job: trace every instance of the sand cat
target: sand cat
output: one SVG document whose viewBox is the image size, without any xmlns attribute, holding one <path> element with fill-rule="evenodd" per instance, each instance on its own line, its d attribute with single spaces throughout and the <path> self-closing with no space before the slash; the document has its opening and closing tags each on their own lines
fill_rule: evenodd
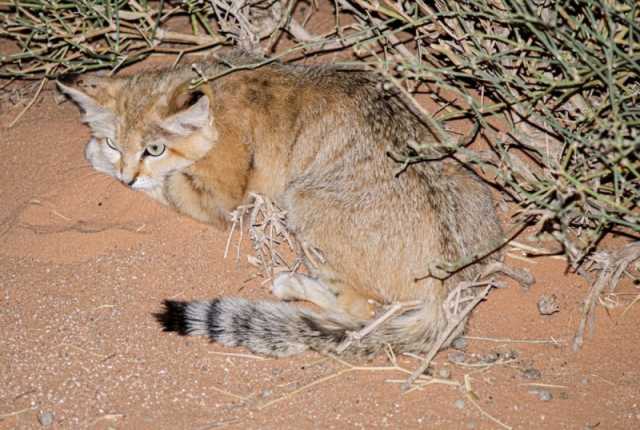
<svg viewBox="0 0 640 430">
<path fill-rule="evenodd" d="M 333 353 L 350 332 L 362 328 L 373 315 L 375 304 L 421 300 L 421 305 L 395 316 L 360 341 L 350 345 L 346 352 L 371 354 L 390 344 L 396 351 L 423 351 L 429 349 L 448 323 L 442 306 L 447 293 L 460 281 L 477 275 L 477 265 L 458 272 L 443 281 L 425 276 L 430 265 L 464 259 L 498 241 L 502 234 L 488 190 L 474 173 L 445 159 L 412 165 L 398 175 L 398 164 L 386 155 L 388 150 L 403 151 L 409 141 L 425 144 L 436 141 L 426 126 L 393 94 L 383 90 L 378 77 L 372 73 L 348 71 L 330 66 L 301 66 L 277 64 L 227 73 L 229 66 L 253 61 L 235 54 L 223 60 L 198 63 L 196 68 L 208 76 L 225 75 L 192 89 L 192 80 L 198 76 L 191 65 L 145 72 L 128 77 L 81 77 L 60 82 L 58 87 L 81 107 L 93 136 L 86 147 L 86 156 L 93 167 L 183 213 L 206 223 L 223 224 L 237 206 L 247 201 L 250 192 L 269 196 L 288 213 L 288 228 L 304 243 L 320 250 L 325 261 L 308 275 L 279 274 L 273 282 L 272 292 L 281 301 L 255 301 L 223 297 L 208 301 L 181 302 L 168 300 L 159 318 L 166 330 L 191 335 L 205 335 L 228 346 L 244 346 L 257 353 L 282 357 L 310 349 Z M 308 300 L 321 308 L 317 311 L 285 301 Z"/>
</svg>

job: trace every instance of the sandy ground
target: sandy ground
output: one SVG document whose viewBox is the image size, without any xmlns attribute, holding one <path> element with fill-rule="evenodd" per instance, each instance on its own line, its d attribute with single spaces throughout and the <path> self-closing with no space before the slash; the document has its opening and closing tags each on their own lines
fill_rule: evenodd
<svg viewBox="0 0 640 430">
<path fill-rule="evenodd" d="M 528 291 L 516 285 L 492 293 L 474 314 L 467 333 L 470 337 L 464 351 L 446 350 L 436 357 L 433 373 L 446 378 L 404 394 L 397 383 L 407 376 L 402 371 L 355 368 L 312 352 L 289 359 L 264 359 L 209 343 L 205 338 L 183 338 L 162 332 L 152 316 L 164 298 L 206 298 L 222 295 L 265 297 L 269 294 L 246 261 L 247 243 L 240 260 L 222 258 L 228 233 L 187 219 L 89 168 L 82 155 L 89 130 L 79 122 L 79 113 L 71 103 L 57 104 L 49 86 L 13 129 L 0 128 L 0 429 L 58 428 L 62 429 L 349 428 L 405 428 L 486 429 L 492 428 L 609 429 L 640 429 L 640 306 L 598 307 L 594 329 L 583 350 L 575 354 L 569 346 L 580 317 L 580 304 L 588 289 L 583 279 L 567 273 L 563 259 L 509 260 L 532 271 L 538 282 Z M 561 312 L 541 317 L 535 304 L 542 294 L 556 294 Z M 615 297 L 626 304 L 640 293 L 638 287 L 628 284 Z M 411 370 L 419 365 L 415 358 L 398 356 L 398 366 Z M 19 107 L 0 113 L 0 124 L 4 126 L 19 112 Z M 386 356 L 356 366 L 391 366 Z"/>
</svg>

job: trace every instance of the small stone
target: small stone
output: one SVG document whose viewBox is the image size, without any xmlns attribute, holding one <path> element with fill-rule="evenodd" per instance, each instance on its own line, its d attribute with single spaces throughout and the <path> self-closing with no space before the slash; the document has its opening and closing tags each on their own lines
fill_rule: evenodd
<svg viewBox="0 0 640 430">
<path fill-rule="evenodd" d="M 273 393 L 273 391 L 269 389 L 265 389 L 261 391 L 260 395 L 262 398 L 266 398 L 271 396 Z"/>
<path fill-rule="evenodd" d="M 438 370 L 438 377 L 442 379 L 450 379 L 451 375 L 451 371 L 449 368 L 445 367 Z"/>
<path fill-rule="evenodd" d="M 549 401 L 553 399 L 552 393 L 547 390 L 538 390 L 538 392 L 537 394 L 539 399 L 543 401 Z"/>
<path fill-rule="evenodd" d="M 537 305 L 540 315 L 551 315 L 557 312 L 559 312 L 560 308 L 559 304 L 557 302 L 557 298 L 555 294 L 551 295 L 552 296 L 543 295 L 538 299 Z"/>
<path fill-rule="evenodd" d="M 459 337 L 452 342 L 452 346 L 454 349 L 463 350 L 467 348 L 468 344 L 467 340 L 465 338 Z"/>
<path fill-rule="evenodd" d="M 526 379 L 533 380 L 537 380 L 541 379 L 542 376 L 540 370 L 533 368 L 529 368 L 522 371 L 522 376 Z"/>
<path fill-rule="evenodd" d="M 498 354 L 494 352 L 490 352 L 483 357 L 482 361 L 486 363 L 493 363 L 497 361 L 499 357 L 498 358 Z"/>
<path fill-rule="evenodd" d="M 517 358 L 518 356 L 518 352 L 514 350 L 508 350 L 510 351 L 503 352 L 501 355 L 501 356 L 505 361 L 518 359 Z"/>
<path fill-rule="evenodd" d="M 52 412 L 46 411 L 44 411 L 39 413 L 38 419 L 39 423 L 44 427 L 47 427 L 52 425 L 54 420 L 54 416 Z"/>
<path fill-rule="evenodd" d="M 453 363 L 462 363 L 466 361 L 465 353 L 461 351 L 453 351 L 448 354 L 448 361 L 449 361 Z"/>
<path fill-rule="evenodd" d="M 465 401 L 461 399 L 459 399 L 454 402 L 454 405 L 456 408 L 461 410 L 464 409 L 465 405 Z"/>
</svg>

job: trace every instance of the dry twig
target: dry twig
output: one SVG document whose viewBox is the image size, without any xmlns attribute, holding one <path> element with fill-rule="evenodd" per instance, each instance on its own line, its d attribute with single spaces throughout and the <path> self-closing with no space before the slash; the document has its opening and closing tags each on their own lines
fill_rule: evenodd
<svg viewBox="0 0 640 430">
<path fill-rule="evenodd" d="M 312 254 L 321 255 L 316 249 L 309 250 L 307 246 L 300 243 L 294 235 L 287 229 L 286 212 L 280 209 L 272 200 L 265 196 L 252 193 L 250 203 L 238 207 L 231 215 L 232 223 L 225 247 L 224 257 L 227 256 L 231 240 L 235 231 L 239 230 L 240 235 L 237 246 L 237 257 L 239 257 L 239 249 L 243 231 L 243 223 L 245 219 L 249 219 L 248 231 L 255 255 L 249 257 L 249 262 L 260 270 L 262 276 L 267 280 L 273 279 L 274 275 L 283 271 L 295 272 L 303 262 L 317 260 L 308 260 L 306 256 Z M 288 249 L 296 255 L 293 263 L 289 263 L 282 255 L 278 248 L 285 243 Z"/>
<path fill-rule="evenodd" d="M 582 312 L 582 316 L 572 345 L 575 352 L 580 349 L 584 341 L 584 333 L 588 322 L 594 318 L 594 310 L 598 299 L 603 292 L 607 287 L 612 288 L 616 286 L 627 267 L 633 262 L 640 258 L 640 242 L 633 242 L 616 251 L 610 252 L 600 252 L 595 254 L 593 258 L 593 270 L 598 271 L 599 274 L 595 282 L 591 285 L 589 293 L 583 305 Z"/>
</svg>

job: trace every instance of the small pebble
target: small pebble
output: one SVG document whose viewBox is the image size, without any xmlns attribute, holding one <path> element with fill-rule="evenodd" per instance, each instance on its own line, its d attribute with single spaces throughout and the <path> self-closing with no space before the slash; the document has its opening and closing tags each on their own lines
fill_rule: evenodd
<svg viewBox="0 0 640 430">
<path fill-rule="evenodd" d="M 501 355 L 504 360 L 515 360 L 518 356 L 518 352 L 514 350 L 510 350 L 508 351 L 501 354 Z"/>
<path fill-rule="evenodd" d="M 52 412 L 45 411 L 47 412 L 40 412 L 38 419 L 39 423 L 44 427 L 47 427 L 52 425 L 54 420 L 54 417 Z"/>
<path fill-rule="evenodd" d="M 493 363 L 497 361 L 499 357 L 498 358 L 498 354 L 494 352 L 490 352 L 483 357 L 482 361 L 483 361 L 486 363 Z"/>
<path fill-rule="evenodd" d="M 272 395 L 273 394 L 272 390 L 268 389 L 265 389 L 261 391 L 260 395 L 262 398 L 266 398 Z"/>
<path fill-rule="evenodd" d="M 444 379 L 450 379 L 451 375 L 451 371 L 449 368 L 445 367 L 438 370 L 438 377 Z"/>
<path fill-rule="evenodd" d="M 454 406 L 459 409 L 464 409 L 465 403 L 465 401 L 461 399 L 459 399 L 454 402 Z"/>
<path fill-rule="evenodd" d="M 533 380 L 537 380 L 541 379 L 541 374 L 540 370 L 533 368 L 529 368 L 522 371 L 522 376 L 526 379 Z"/>
<path fill-rule="evenodd" d="M 461 363 L 465 362 L 465 353 L 461 351 L 453 351 L 448 354 L 448 361 L 449 361 L 453 363 Z"/>
<path fill-rule="evenodd" d="M 543 401 L 548 401 L 552 400 L 553 397 L 551 393 L 547 390 L 538 390 L 538 392 L 537 394 L 539 399 Z"/>
<path fill-rule="evenodd" d="M 560 311 L 560 307 L 557 301 L 557 297 L 554 295 L 548 296 L 543 294 L 539 299 L 537 303 L 538 310 L 541 315 L 551 315 L 555 313 Z"/>
<path fill-rule="evenodd" d="M 468 344 L 467 340 L 465 338 L 459 337 L 452 342 L 452 346 L 454 349 L 463 350 L 467 348 Z"/>
</svg>

